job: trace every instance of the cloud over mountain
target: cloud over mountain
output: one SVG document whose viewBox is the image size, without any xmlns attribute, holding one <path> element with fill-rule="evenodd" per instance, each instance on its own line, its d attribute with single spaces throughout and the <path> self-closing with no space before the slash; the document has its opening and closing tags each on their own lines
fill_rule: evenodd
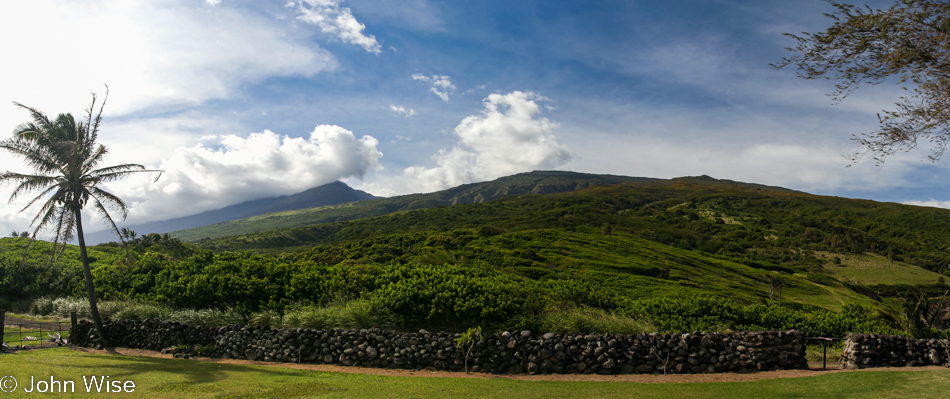
<svg viewBox="0 0 950 399">
<path fill-rule="evenodd" d="M 438 166 L 431 168 L 416 166 L 405 168 L 404 175 L 415 190 L 433 191 L 471 182 L 489 180 L 511 174 L 538 169 L 553 169 L 569 161 L 571 156 L 567 147 L 558 143 L 554 131 L 558 125 L 544 117 L 540 117 L 541 108 L 538 103 L 546 98 L 531 92 L 516 91 L 506 94 L 491 94 L 484 101 L 484 109 L 481 114 L 465 117 L 453 131 L 460 141 L 450 150 L 442 149 L 434 157 Z"/>
<path fill-rule="evenodd" d="M 160 166 L 165 172 L 157 182 L 132 179 L 115 184 L 116 192 L 130 203 L 130 222 L 136 223 L 170 218 L 218 208 L 265 196 L 287 195 L 345 178 L 361 178 L 365 173 L 378 167 L 382 153 L 377 149 L 378 141 L 370 136 L 357 137 L 350 131 L 338 126 L 321 125 L 315 127 L 308 138 L 295 138 L 268 131 L 251 134 L 245 138 L 232 135 L 209 137 L 195 146 L 178 148 Z"/>
</svg>

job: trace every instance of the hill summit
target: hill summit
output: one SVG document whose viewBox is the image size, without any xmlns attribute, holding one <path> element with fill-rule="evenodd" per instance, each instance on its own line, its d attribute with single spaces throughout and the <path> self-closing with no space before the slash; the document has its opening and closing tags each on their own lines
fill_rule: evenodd
<svg viewBox="0 0 950 399">
<path fill-rule="evenodd" d="M 248 201 L 214 210 L 177 218 L 141 224 L 127 227 L 140 235 L 152 233 L 163 233 L 247 218 L 263 214 L 333 205 L 362 200 L 379 198 L 363 191 L 356 190 L 341 182 L 337 181 L 291 195 L 265 198 Z M 116 241 L 114 234 L 107 230 L 86 235 L 86 241 L 93 244 L 112 241 Z"/>
</svg>

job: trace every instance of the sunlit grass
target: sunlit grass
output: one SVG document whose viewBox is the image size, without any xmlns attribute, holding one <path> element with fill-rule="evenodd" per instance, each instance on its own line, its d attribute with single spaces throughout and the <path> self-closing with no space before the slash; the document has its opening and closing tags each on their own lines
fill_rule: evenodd
<svg viewBox="0 0 950 399">
<path fill-rule="evenodd" d="M 60 348 L 0 355 L 0 376 L 13 376 L 19 381 L 17 392 L 0 394 L 10 398 L 27 396 L 22 390 L 29 389 L 30 378 L 48 380 L 51 376 L 59 381 L 75 381 L 75 391 L 64 396 L 88 396 L 82 377 L 106 376 L 113 381 L 133 381 L 136 390 L 129 397 L 193 398 L 204 397 L 235 398 L 303 397 L 348 398 L 549 398 L 761 398 L 765 397 L 876 398 L 943 397 L 950 388 L 950 371 L 940 370 L 913 371 L 869 371 L 821 374 L 811 377 L 764 380 L 753 382 L 688 383 L 671 384 L 600 381 L 526 381 L 507 378 L 401 377 L 337 373 L 279 367 L 226 364 L 175 359 L 91 354 Z"/>
<path fill-rule="evenodd" d="M 844 282 L 866 285 L 885 284 L 892 285 L 903 284 L 916 285 L 937 283 L 942 276 L 926 269 L 898 261 L 891 262 L 887 257 L 873 254 L 839 254 L 828 252 L 816 252 L 816 255 L 829 261 L 824 268 L 825 272 Z M 831 260 L 836 257 L 841 260 L 839 265 Z"/>
</svg>

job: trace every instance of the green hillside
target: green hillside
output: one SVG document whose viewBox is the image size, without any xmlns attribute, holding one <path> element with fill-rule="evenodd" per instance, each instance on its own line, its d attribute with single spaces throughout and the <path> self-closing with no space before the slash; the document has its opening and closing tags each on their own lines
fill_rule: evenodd
<svg viewBox="0 0 950 399">
<path fill-rule="evenodd" d="M 404 211 L 483 202 L 510 195 L 537 194 L 548 194 L 572 191 L 592 186 L 628 182 L 639 182 L 658 181 L 660 179 L 606 175 L 599 175 L 560 171 L 535 171 L 501 178 L 488 182 L 467 184 L 434 193 L 405 195 L 396 197 L 352 202 L 344 204 L 283 212 L 276 212 L 238 220 L 171 232 L 171 236 L 187 241 L 192 241 L 279 229 L 356 219 L 389 214 Z"/>
<path fill-rule="evenodd" d="M 558 228 L 602 228 L 606 225 L 612 230 L 670 246 L 730 258 L 759 268 L 781 271 L 824 273 L 824 266 L 833 261 L 817 252 L 874 254 L 942 274 L 950 262 L 950 210 L 820 196 L 786 191 L 771 191 L 755 187 L 733 186 L 675 179 L 668 181 L 597 186 L 571 192 L 545 195 L 508 196 L 482 203 L 400 212 L 350 221 L 328 223 L 225 237 L 198 242 L 200 246 L 217 251 L 243 250 L 267 253 L 304 251 L 315 245 L 414 231 L 436 231 L 491 226 L 511 231 Z"/>
<path fill-rule="evenodd" d="M 104 299 L 135 301 L 115 314 L 125 317 L 165 317 L 190 309 L 210 309 L 205 313 L 219 322 L 321 328 L 383 326 L 407 330 L 422 328 L 461 331 L 476 325 L 498 330 L 521 328 L 551 331 L 614 332 L 795 328 L 813 335 L 840 336 L 850 331 L 928 335 L 908 312 L 908 300 L 936 299 L 949 288 L 943 281 L 950 258 L 950 211 L 877 202 L 818 196 L 778 188 L 698 177 L 667 180 L 636 180 L 604 185 L 585 184 L 569 174 L 570 191 L 561 183 L 553 194 L 496 195 L 489 200 L 473 201 L 491 184 L 429 195 L 431 205 L 452 199 L 456 204 L 409 210 L 403 197 L 263 216 L 241 222 L 256 226 L 315 220 L 337 212 L 343 220 L 208 239 L 190 245 L 168 235 L 139 237 L 126 250 L 114 244 L 94 247 L 96 284 Z M 15 262 L 26 239 L 1 239 L 5 249 L 0 284 L 31 279 Z M 61 286 L 31 285 L 22 297 L 56 296 L 80 293 L 75 267 L 63 268 Z M 31 271 L 40 268 L 41 257 L 30 258 Z"/>
<path fill-rule="evenodd" d="M 578 281 L 630 301 L 660 297 L 685 298 L 697 295 L 720 296 L 724 293 L 744 303 L 762 303 L 767 301 L 767 288 L 761 281 L 781 273 L 751 267 L 743 264 L 638 238 L 626 233 L 612 233 L 606 236 L 597 229 L 550 229 L 500 233 L 482 229 L 432 233 L 397 234 L 336 245 L 318 246 L 301 255 L 303 259 L 329 264 L 449 263 L 501 269 L 508 274 L 539 281 Z M 820 284 L 809 281 L 805 275 L 787 275 L 783 296 L 802 304 L 839 309 L 846 303 L 873 304 L 870 299 L 854 292 L 839 282 L 829 279 Z"/>
</svg>

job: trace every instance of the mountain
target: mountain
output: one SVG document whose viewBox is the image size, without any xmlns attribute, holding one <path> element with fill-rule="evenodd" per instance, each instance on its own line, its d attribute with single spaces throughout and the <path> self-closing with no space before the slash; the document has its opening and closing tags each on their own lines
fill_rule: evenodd
<svg viewBox="0 0 950 399">
<path fill-rule="evenodd" d="M 213 307 L 220 310 L 242 306 L 245 312 L 289 310 L 284 304 L 313 304 L 319 313 L 352 314 L 367 326 L 393 325 L 406 331 L 484 326 L 497 331 L 517 329 L 570 332 L 609 331 L 698 331 L 796 329 L 812 336 L 842 336 L 850 332 L 893 334 L 900 330 L 917 337 L 928 336 L 928 331 L 899 322 L 935 306 L 948 290 L 950 255 L 950 210 L 815 195 L 776 187 L 696 176 L 671 179 L 652 179 L 553 172 L 533 172 L 437 192 L 286 211 L 206 226 L 224 232 L 224 226 L 257 229 L 291 223 L 310 224 L 198 240 L 193 244 L 157 236 L 138 238 L 125 248 L 113 243 L 89 248 L 103 297 L 150 300 L 181 308 Z M 10 276 L 0 288 L 0 298 L 41 297 L 76 291 L 80 271 L 75 250 L 53 269 L 48 268 L 49 245 L 31 247 L 29 267 L 21 268 L 17 262 L 0 262 L 0 274 Z M 0 254 L 10 259 L 23 253 L 27 238 L 1 238 Z M 369 323 L 352 306 L 380 307 Z M 941 329 L 950 326 L 943 316 L 928 313 Z M 286 320 L 318 319 L 302 313 Z"/>
<path fill-rule="evenodd" d="M 273 197 L 253 200 L 198 214 L 166 220 L 147 223 L 127 227 L 140 235 L 152 233 L 163 233 L 180 230 L 251 217 L 263 214 L 324 206 L 378 198 L 368 193 L 353 189 L 344 183 L 338 181 L 310 189 L 303 192 L 287 196 Z M 112 231 L 103 231 L 86 235 L 86 241 L 93 244 L 117 240 Z"/>
<path fill-rule="evenodd" d="M 468 184 L 432 193 L 406 195 L 360 202 L 325 206 L 259 215 L 239 220 L 235 217 L 231 221 L 170 232 L 171 236 L 187 241 L 192 241 L 271 230 L 350 220 L 405 211 L 484 202 L 511 195 L 548 194 L 568 192 L 593 186 L 637 182 L 661 182 L 661 179 L 608 175 L 589 174 L 564 171 L 534 171 L 500 178 L 492 181 Z"/>
<path fill-rule="evenodd" d="M 222 260 L 206 273 L 250 267 L 268 259 L 300 270 L 275 269 L 295 289 L 321 301 L 335 289 L 358 295 L 373 295 L 410 322 L 432 323 L 460 309 L 483 309 L 491 298 L 526 298 L 551 306 L 539 312 L 554 320 L 572 316 L 560 313 L 574 306 L 652 315 L 653 322 L 667 318 L 660 330 L 713 330 L 725 325 L 743 329 L 791 328 L 839 335 L 865 327 L 838 323 L 850 315 L 883 321 L 901 320 L 905 298 L 914 295 L 939 299 L 950 287 L 946 283 L 950 256 L 950 210 L 815 195 L 786 189 L 699 176 L 671 179 L 640 179 L 542 195 L 503 195 L 492 200 L 411 210 L 409 204 L 428 206 L 495 192 L 513 179 L 524 183 L 546 178 L 536 174 L 525 174 L 477 185 L 399 199 L 403 210 L 374 216 L 357 212 L 395 207 L 393 199 L 373 200 L 313 210 L 294 211 L 287 217 L 327 213 L 351 219 L 276 229 L 197 241 L 197 245 L 217 253 Z M 814 330 L 812 322 L 820 318 L 842 328 Z M 807 314 L 812 309 L 844 311 L 833 317 Z M 758 308 L 720 308 L 731 301 Z M 249 258 L 245 266 L 234 266 L 235 254 Z M 505 323 L 514 323 L 523 313 L 509 312 Z M 479 313 L 468 318 L 469 325 L 483 322 Z M 546 175 L 567 181 L 579 175 Z M 738 318 L 729 322 L 714 321 L 723 315 Z M 273 215 L 260 215 L 255 219 L 280 219 Z M 536 288 L 521 290 L 519 283 Z M 714 299 L 694 299 L 694 294 Z"/>
<path fill-rule="evenodd" d="M 299 211 L 291 216 L 324 222 L 289 228 L 276 228 L 198 241 L 200 246 L 217 251 L 251 251 L 263 253 L 301 252 L 316 246 L 400 234 L 475 229 L 507 231 L 511 232 L 542 229 L 599 229 L 609 226 L 612 231 L 674 247 L 738 259 L 756 267 L 789 272 L 816 273 L 830 258 L 873 253 L 873 261 L 902 262 L 938 273 L 945 273 L 950 259 L 950 210 L 814 195 L 776 187 L 692 177 L 666 180 L 656 179 L 635 179 L 617 184 L 593 185 L 577 190 L 541 195 L 510 195 L 483 202 L 412 210 L 405 208 L 385 214 L 357 211 L 378 211 L 393 199 L 374 200 L 331 207 Z M 281 219 L 272 214 L 228 223 L 246 223 L 249 230 L 256 222 Z M 438 197 L 454 197 L 453 192 L 432 193 Z M 334 222 L 332 214 L 347 219 Z M 832 268 L 832 273 L 845 270 Z"/>
</svg>

